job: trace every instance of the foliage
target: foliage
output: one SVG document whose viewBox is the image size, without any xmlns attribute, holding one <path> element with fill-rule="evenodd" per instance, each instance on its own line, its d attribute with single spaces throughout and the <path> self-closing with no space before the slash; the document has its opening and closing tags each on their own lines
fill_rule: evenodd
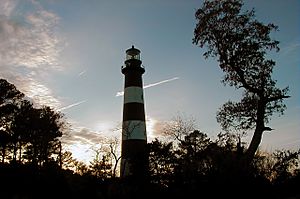
<svg viewBox="0 0 300 199">
<path fill-rule="evenodd" d="M 27 100 L 24 99 L 24 94 L 17 90 L 15 86 L 9 83 L 5 80 L 1 79 L 0 82 L 1 98 L 0 127 L 1 131 L 0 137 L 2 138 L 0 144 L 1 149 L 2 163 L 8 160 L 23 162 L 31 162 L 32 164 L 41 166 L 53 161 L 55 157 L 60 156 L 60 142 L 59 138 L 62 136 L 64 128 L 67 127 L 62 114 L 54 111 L 50 108 L 46 106 L 39 108 L 35 108 L 33 104 Z"/>
<path fill-rule="evenodd" d="M 201 8 L 196 11 L 195 15 L 197 20 L 197 24 L 194 33 L 193 43 L 202 47 L 208 47 L 203 57 L 216 57 L 219 63 L 220 68 L 224 72 L 223 83 L 238 89 L 243 89 L 243 94 L 240 102 L 227 101 L 217 113 L 217 120 L 221 125 L 223 129 L 228 131 L 232 129 L 245 131 L 254 129 L 254 134 L 247 152 L 247 156 L 248 160 L 252 160 L 257 149 L 261 141 L 263 132 L 272 129 L 265 126 L 269 121 L 271 116 L 275 113 L 283 114 L 286 107 L 282 100 L 287 97 L 288 87 L 282 89 L 276 88 L 276 80 L 272 79 L 272 73 L 276 61 L 266 58 L 267 50 L 279 50 L 278 46 L 279 42 L 270 38 L 271 31 L 277 30 L 277 26 L 271 23 L 266 25 L 255 19 L 255 14 L 254 9 L 242 11 L 243 2 L 240 0 L 216 0 L 210 1 L 206 0 Z"/>
<path fill-rule="evenodd" d="M 99 151 L 96 151 L 96 155 L 92 161 L 91 160 L 90 165 L 89 167 L 91 171 L 91 174 L 97 177 L 98 178 L 103 179 L 108 178 L 112 176 L 112 166 L 110 163 L 110 159 L 108 155 L 101 155 Z"/>
<path fill-rule="evenodd" d="M 155 139 L 155 140 L 148 144 L 149 152 L 149 170 L 151 178 L 150 179 L 151 182 L 157 184 L 164 186 L 168 186 L 171 182 L 173 180 L 172 177 L 172 173 L 174 172 L 174 168 L 177 162 L 176 163 L 176 158 L 172 143 L 162 143 L 157 139 Z"/>
<path fill-rule="evenodd" d="M 15 86 L 7 81 L 3 79 L 0 79 L 0 147 L 1 151 L 2 163 L 4 163 L 8 152 L 9 152 L 9 145 L 12 140 L 10 133 L 10 125 L 19 102 L 24 96 L 25 95 L 18 90 L 17 90 Z"/>
</svg>

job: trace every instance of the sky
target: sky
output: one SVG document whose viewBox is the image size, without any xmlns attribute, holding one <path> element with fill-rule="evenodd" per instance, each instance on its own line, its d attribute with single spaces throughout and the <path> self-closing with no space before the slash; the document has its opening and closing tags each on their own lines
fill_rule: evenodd
<svg viewBox="0 0 300 199">
<path fill-rule="evenodd" d="M 229 87 L 224 87 L 221 81 L 223 75 L 216 62 L 213 58 L 205 59 L 202 55 L 205 50 L 192 44 L 193 33 L 196 23 L 194 15 L 196 10 L 201 7 L 203 0 L 128 0 L 124 1 L 110 0 L 0 0 L 0 76 L 13 84 L 37 105 L 46 105 L 63 113 L 71 128 L 64 140 L 66 150 L 70 150 L 77 159 L 87 162 L 91 159 L 94 149 L 108 137 L 120 137 L 119 131 L 122 118 L 124 77 L 120 70 L 125 60 L 125 51 L 133 45 L 141 51 L 141 59 L 146 71 L 143 76 L 147 131 L 149 141 L 156 137 L 161 137 L 162 124 L 170 121 L 175 117 L 180 116 L 187 119 L 193 118 L 197 128 L 206 134 L 214 140 L 221 129 L 216 120 L 216 112 L 227 100 L 238 100 L 241 92 Z M 273 23 L 279 26 L 279 31 L 272 33 L 272 37 L 280 42 L 280 51 L 269 55 L 276 63 L 272 77 L 277 80 L 277 86 L 281 88 L 289 86 L 291 98 L 284 101 L 288 108 L 283 116 L 274 115 L 268 125 L 275 130 L 264 134 L 260 150 L 269 151 L 300 148 L 300 37 L 300 0 L 245 0 L 244 9 L 255 8 L 257 19 L 265 23 Z M 252 138 L 250 132 L 245 139 Z"/>
</svg>

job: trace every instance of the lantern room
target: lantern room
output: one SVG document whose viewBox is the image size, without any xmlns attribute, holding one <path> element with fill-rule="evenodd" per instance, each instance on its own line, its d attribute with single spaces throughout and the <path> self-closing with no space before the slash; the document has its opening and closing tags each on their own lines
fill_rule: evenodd
<svg viewBox="0 0 300 199">
<path fill-rule="evenodd" d="M 137 49 L 132 46 L 133 47 L 127 50 L 126 51 L 126 60 L 134 59 L 139 60 L 140 60 L 140 50 Z"/>
</svg>

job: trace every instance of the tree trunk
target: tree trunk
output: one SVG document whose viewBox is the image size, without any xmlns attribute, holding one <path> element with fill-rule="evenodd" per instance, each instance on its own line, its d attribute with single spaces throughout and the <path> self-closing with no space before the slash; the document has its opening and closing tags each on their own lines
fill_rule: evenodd
<svg viewBox="0 0 300 199">
<path fill-rule="evenodd" d="M 263 128 L 259 127 L 256 127 L 254 134 L 252 138 L 249 146 L 247 150 L 246 155 L 247 162 L 251 162 L 252 161 L 259 146 L 261 141 L 263 132 Z"/>
<path fill-rule="evenodd" d="M 21 163 L 22 159 L 22 143 L 23 142 L 19 141 L 19 163 Z"/>
<path fill-rule="evenodd" d="M 6 153 L 6 145 L 3 145 L 2 150 L 2 162 L 4 165 Z"/>
<path fill-rule="evenodd" d="M 260 144 L 262 139 L 262 135 L 264 131 L 264 125 L 265 107 L 265 103 L 262 102 L 262 100 L 259 100 L 258 103 L 257 116 L 256 127 L 252 138 L 249 146 L 246 153 L 246 157 L 247 163 L 250 163 L 253 159 L 258 148 Z"/>
</svg>

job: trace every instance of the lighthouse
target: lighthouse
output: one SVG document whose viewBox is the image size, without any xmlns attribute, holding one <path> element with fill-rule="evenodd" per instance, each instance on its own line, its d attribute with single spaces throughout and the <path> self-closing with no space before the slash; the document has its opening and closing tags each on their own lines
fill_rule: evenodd
<svg viewBox="0 0 300 199">
<path fill-rule="evenodd" d="M 133 46 L 131 48 L 126 50 L 126 59 L 123 66 L 121 70 L 125 77 L 124 88 L 123 111 L 122 136 L 121 157 L 121 165 L 120 174 L 121 178 L 143 179 L 146 177 L 148 168 L 147 141 L 144 104 L 142 75 L 144 74 L 145 70 L 140 59 L 140 51 Z"/>
</svg>

